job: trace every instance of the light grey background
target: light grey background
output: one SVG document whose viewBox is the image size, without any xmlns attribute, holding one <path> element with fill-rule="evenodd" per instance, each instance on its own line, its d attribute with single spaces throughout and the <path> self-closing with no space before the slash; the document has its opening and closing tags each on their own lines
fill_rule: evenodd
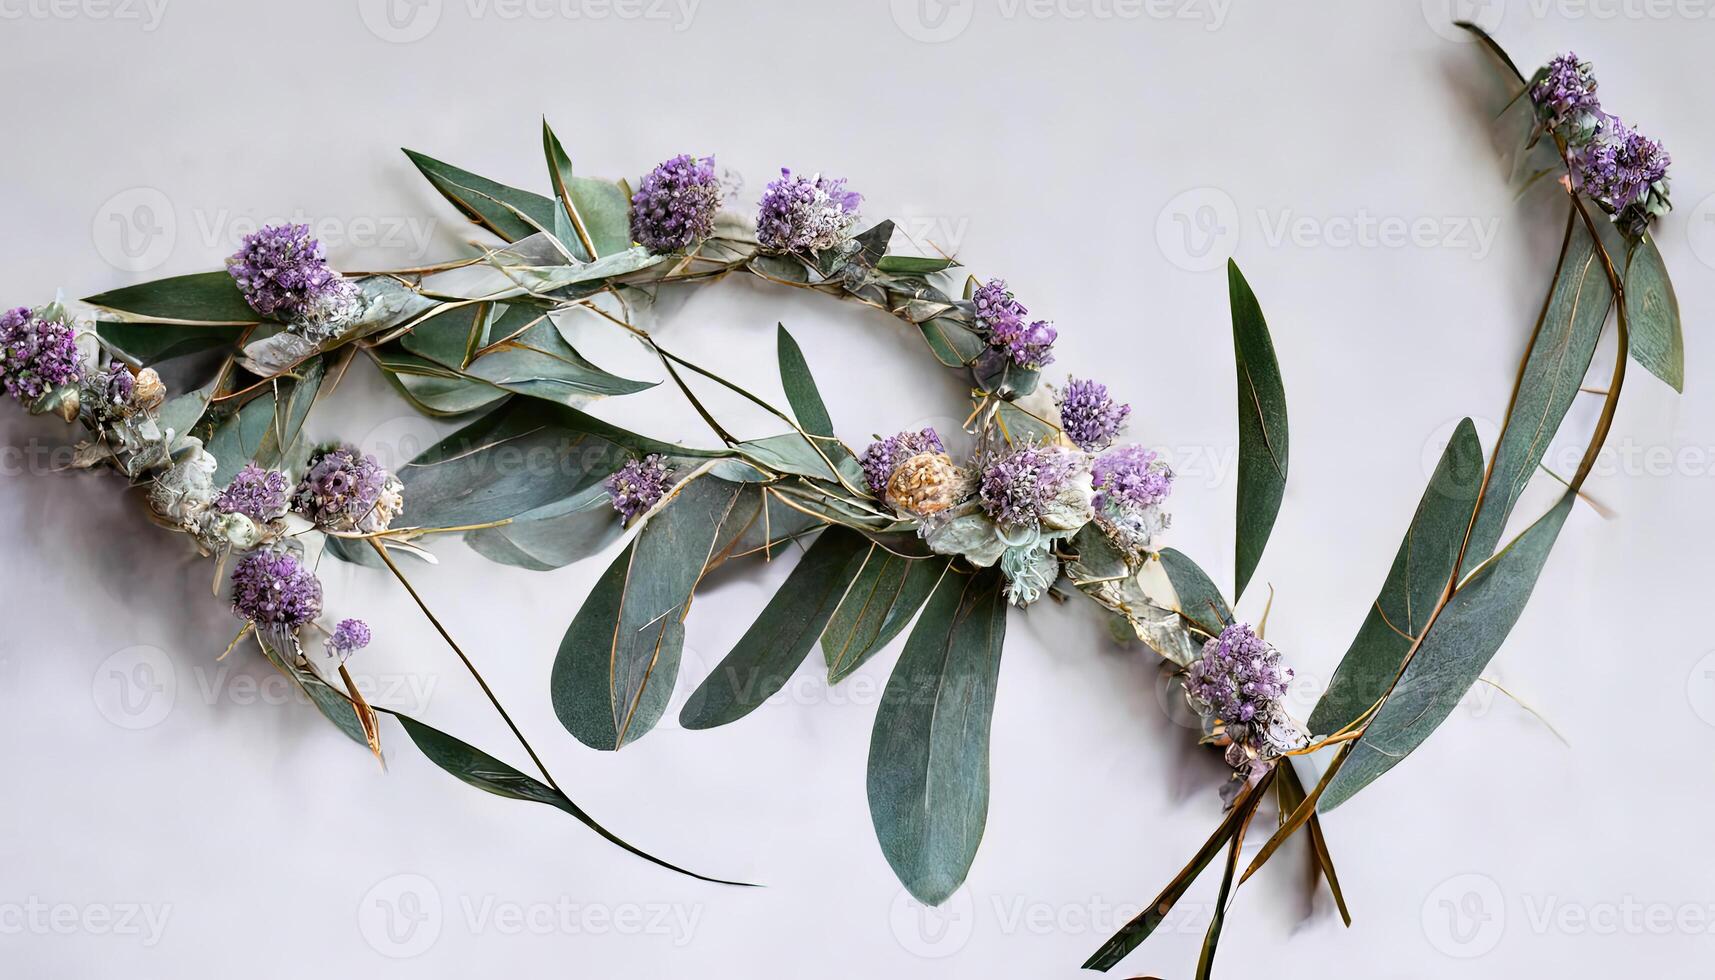
<svg viewBox="0 0 1715 980">
<path fill-rule="evenodd" d="M 880 216 L 996 275 L 1060 327 L 1059 370 L 1103 378 L 1134 404 L 1133 437 L 1167 449 L 1180 472 L 1170 541 L 1230 582 L 1234 380 L 1221 261 L 1235 253 L 1266 308 L 1285 375 L 1293 432 L 1291 486 L 1257 581 L 1276 590 L 1269 633 L 1300 671 L 1304 716 L 1376 592 L 1442 441 L 1467 413 L 1490 445 L 1553 260 L 1559 218 L 1511 197 L 1468 91 L 1482 61 L 1446 27 L 1448 4 L 1189 0 L 897 0 L 887 3 L 433 0 L 387 13 L 370 1 L 261 4 L 160 0 L 1 0 L 0 296 L 13 305 L 214 267 L 262 220 L 310 218 L 346 270 L 453 256 L 470 232 L 394 149 L 406 145 L 515 184 L 542 186 L 538 117 L 549 115 L 583 173 L 634 176 L 673 152 L 711 152 L 744 178 L 748 203 L 779 164 L 846 175 Z M 775 704 L 714 733 L 661 728 L 616 756 L 586 751 L 555 723 L 545 685 L 558 638 L 606 558 L 545 575 L 491 565 L 451 540 L 414 577 L 581 804 L 639 845 L 709 873 L 767 883 L 750 891 L 693 883 L 621 854 L 560 814 L 464 789 L 407 748 L 395 727 L 387 774 L 279 688 L 252 652 L 215 663 L 236 627 L 181 539 L 155 530 L 111 478 L 45 473 L 64 428 L 5 410 L 0 653 L 0 973 L 39 976 L 1075 976 L 1078 963 L 1177 870 L 1217 821 L 1219 764 L 1166 709 L 1150 656 L 1111 645 L 1085 604 L 1014 615 L 995 715 L 991 819 L 969 884 L 942 913 L 924 913 L 903 897 L 870 831 L 862 779 L 872 714 L 891 653 L 831 693 L 810 663 Z M 1658 232 L 1686 314 L 1689 392 L 1682 398 L 1635 369 L 1591 494 L 1614 518 L 1578 507 L 1523 619 L 1489 675 L 1546 716 L 1571 745 L 1492 688 L 1481 687 L 1420 752 L 1326 822 L 1356 923 L 1343 930 L 1324 893 L 1304 902 L 1305 854 L 1294 846 L 1236 896 L 1220 958 L 1226 976 L 1502 977 L 1550 965 L 1558 975 L 1690 977 L 1715 954 L 1715 893 L 1699 829 L 1714 802 L 1707 748 L 1715 721 L 1715 652 L 1705 630 L 1715 425 L 1705 335 L 1712 294 L 1711 89 L 1696 79 L 1715 40 L 1715 6 L 1702 0 L 1509 0 L 1477 11 L 1526 68 L 1569 46 L 1598 63 L 1605 101 L 1672 148 L 1676 210 Z M 847 439 L 963 416 L 959 388 L 896 323 L 856 308 L 734 281 L 687 295 L 658 328 L 672 344 L 773 394 L 773 323 L 796 331 Z M 353 664 L 379 702 L 402 707 L 522 763 L 475 688 L 395 584 L 373 570 L 325 564 L 330 614 L 367 616 L 381 640 Z M 361 365 L 311 425 L 399 461 L 436 434 Z M 695 606 L 680 696 L 736 639 L 788 562 L 727 579 Z M 1191 973 L 1214 890 L 1211 877 L 1115 975 Z M 659 436 L 704 439 L 690 413 L 654 392 L 598 411 Z M 592 356 L 621 373 L 656 377 L 634 347 L 589 326 Z M 1595 414 L 1587 397 L 1561 441 L 1575 454 Z M 1542 476 L 1522 510 L 1539 513 L 1554 485 Z M 1239 611 L 1259 618 L 1268 590 L 1256 586 Z"/>
</svg>

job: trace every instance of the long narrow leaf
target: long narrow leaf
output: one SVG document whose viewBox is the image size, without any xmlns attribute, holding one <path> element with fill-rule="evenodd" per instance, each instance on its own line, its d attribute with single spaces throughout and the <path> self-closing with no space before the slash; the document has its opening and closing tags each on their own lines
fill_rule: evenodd
<svg viewBox="0 0 1715 980">
<path fill-rule="evenodd" d="M 1235 603 L 1240 599 L 1263 553 L 1283 499 L 1288 469 L 1289 445 L 1286 403 L 1281 375 L 1268 328 L 1257 300 L 1235 263 L 1228 261 L 1229 287 L 1238 390 L 1239 445 Z"/>
</svg>

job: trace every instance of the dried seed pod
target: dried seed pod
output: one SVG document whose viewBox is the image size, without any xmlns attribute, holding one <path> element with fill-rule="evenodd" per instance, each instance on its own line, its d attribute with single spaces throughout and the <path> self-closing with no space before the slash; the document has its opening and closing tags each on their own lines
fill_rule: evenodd
<svg viewBox="0 0 1715 980">
<path fill-rule="evenodd" d="M 897 467 L 888 484 L 887 501 L 898 510 L 921 516 L 926 516 L 945 511 L 957 503 L 970 492 L 971 482 L 968 474 L 954 463 L 948 454 L 937 452 L 923 452 L 910 457 Z"/>
</svg>

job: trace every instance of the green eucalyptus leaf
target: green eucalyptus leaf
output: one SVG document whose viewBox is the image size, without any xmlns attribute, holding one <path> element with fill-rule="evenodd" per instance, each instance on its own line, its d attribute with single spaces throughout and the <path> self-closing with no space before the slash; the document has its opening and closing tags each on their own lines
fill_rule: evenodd
<svg viewBox="0 0 1715 980">
<path fill-rule="evenodd" d="M 251 308 L 231 276 L 225 270 L 179 276 L 123 287 L 86 298 L 84 302 L 112 311 L 125 318 L 188 324 L 240 326 L 258 323 L 266 319 Z"/>
<path fill-rule="evenodd" d="M 1229 259 L 1228 273 L 1238 392 L 1239 443 L 1235 602 L 1241 597 L 1266 547 L 1284 495 L 1288 468 L 1289 446 L 1286 404 L 1283 385 L 1270 334 L 1258 301 L 1236 264 Z"/>
<path fill-rule="evenodd" d="M 1653 239 L 1646 235 L 1632 252 L 1626 269 L 1623 289 L 1629 334 L 1631 355 L 1638 363 L 1679 392 L 1684 391 L 1684 345 L 1677 299 L 1663 259 Z"/>
<path fill-rule="evenodd" d="M 1233 621 L 1231 610 L 1210 577 L 1192 560 L 1177 550 L 1169 548 L 1160 553 L 1160 560 L 1179 601 L 1178 612 L 1198 629 L 1210 636 L 1217 636 L 1225 626 Z"/>
<path fill-rule="evenodd" d="M 655 382 L 631 381 L 606 372 L 587 360 L 566 341 L 548 315 L 521 306 L 508 307 L 486 334 L 497 339 L 463 369 L 465 374 L 506 390 L 576 408 L 595 398 L 631 394 L 653 387 Z"/>
<path fill-rule="evenodd" d="M 881 258 L 876 264 L 876 271 L 893 274 L 918 276 L 941 272 L 960 264 L 953 258 L 888 255 Z"/>
<path fill-rule="evenodd" d="M 1568 219 L 1566 234 L 1554 281 L 1532 339 L 1513 402 L 1493 456 L 1490 475 L 1469 534 L 1461 577 L 1492 555 L 1516 503 L 1542 461 L 1586 375 L 1614 298 L 1596 242 L 1574 213 Z"/>
<path fill-rule="evenodd" d="M 805 659 L 858 574 L 872 546 L 862 536 L 846 528 L 832 527 L 819 535 L 767 606 L 730 652 L 697 687 L 680 714 L 680 725 L 691 730 L 719 727 L 742 718 L 780 690 Z"/>
<path fill-rule="evenodd" d="M 867 780 L 871 816 L 882 850 L 903 886 L 922 903 L 936 906 L 950 897 L 967 876 L 983 833 L 989 794 L 989 737 L 1007 614 L 1000 571 L 991 569 L 973 575 L 946 575 L 928 601 L 885 688 L 872 733 Z"/>
<path fill-rule="evenodd" d="M 1577 495 L 1569 490 L 1557 505 L 1483 565 L 1472 571 L 1435 619 L 1387 699 L 1351 747 L 1346 760 L 1316 804 L 1319 811 L 1327 813 L 1357 793 L 1413 752 L 1450 714 L 1486 668 L 1521 615 Z"/>
<path fill-rule="evenodd" d="M 398 712 L 386 711 L 398 720 L 413 743 L 434 764 L 466 784 L 503 798 L 546 804 L 568 814 L 609 842 L 654 864 L 700 880 L 726 884 L 742 884 L 704 876 L 672 864 L 641 850 L 608 831 L 561 791 L 523 773 L 509 765 L 450 735 Z"/>
<path fill-rule="evenodd" d="M 696 587 L 714 557 L 722 526 L 730 519 L 746 487 L 704 476 L 679 485 L 662 508 L 646 520 L 640 533 L 607 570 L 570 625 L 558 650 L 551 678 L 552 703 L 563 726 L 587 746 L 613 751 L 647 733 L 661 717 L 674 684 L 684 640 L 683 622 Z"/>
<path fill-rule="evenodd" d="M 1432 476 L 1378 596 L 1309 720 L 1310 731 L 1328 735 L 1357 719 L 1386 693 L 1412 645 L 1412 639 L 1426 626 L 1452 576 L 1477 501 L 1486 462 L 1472 421 L 1467 418 L 1458 425 Z"/>
<path fill-rule="evenodd" d="M 350 739 L 368 750 L 369 744 L 357 707 L 347 695 L 331 687 L 307 667 L 299 663 L 296 650 L 280 650 L 277 641 L 265 632 L 256 632 L 258 644 L 269 661 L 296 684 L 305 693 L 321 714 Z"/>
<path fill-rule="evenodd" d="M 906 559 L 872 544 L 862 567 L 821 636 L 830 685 L 839 683 L 880 651 L 908 625 L 951 566 L 950 558 Z"/>
<path fill-rule="evenodd" d="M 786 328 L 777 324 L 777 349 L 780 373 L 787 400 L 801 428 L 808 433 L 833 439 L 835 435 L 832 421 L 803 353 Z"/>
<path fill-rule="evenodd" d="M 478 529 L 465 534 L 464 540 L 476 551 L 493 562 L 537 571 L 550 571 L 598 553 L 623 535 L 624 525 L 609 503 L 604 489 L 598 484 L 579 496 L 526 513 L 501 526 Z"/>
<path fill-rule="evenodd" d="M 949 316 L 938 316 L 920 322 L 919 327 L 932 353 L 943 366 L 958 368 L 974 363 L 987 349 L 986 342 L 965 324 Z"/>
<path fill-rule="evenodd" d="M 495 182 L 406 148 L 405 153 L 435 188 L 468 218 L 507 241 L 516 241 L 552 227 L 556 205 L 552 199 Z"/>
</svg>

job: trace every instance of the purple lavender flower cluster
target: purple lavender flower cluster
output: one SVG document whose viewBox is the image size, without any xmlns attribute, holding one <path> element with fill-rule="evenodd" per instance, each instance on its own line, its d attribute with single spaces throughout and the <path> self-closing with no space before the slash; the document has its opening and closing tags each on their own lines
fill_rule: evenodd
<svg viewBox="0 0 1715 980">
<path fill-rule="evenodd" d="M 845 239 L 858 218 L 858 211 L 862 198 L 861 194 L 845 190 L 845 179 L 830 179 L 819 175 L 793 177 L 789 169 L 782 168 L 780 178 L 768 184 L 760 203 L 757 218 L 758 243 L 767 250 L 812 253 L 835 246 Z"/>
<path fill-rule="evenodd" d="M 35 401 L 54 388 L 78 380 L 81 373 L 81 363 L 77 352 L 75 332 L 71 325 L 56 317 L 49 318 L 26 307 L 17 307 L 0 314 L 0 383 L 8 394 L 21 402 Z"/>
<path fill-rule="evenodd" d="M 1053 361 L 1052 348 L 1058 332 L 1044 320 L 1029 321 L 1027 308 L 1015 299 L 1003 280 L 991 279 L 976 290 L 972 297 L 977 328 L 992 350 L 1003 355 L 1017 366 L 1030 369 L 1040 369 Z"/>
<path fill-rule="evenodd" d="M 1135 444 L 1111 450 L 1096 458 L 1092 468 L 1093 506 L 1094 520 L 1113 542 L 1134 556 L 1139 556 L 1153 548 L 1155 538 L 1170 525 L 1170 519 L 1161 506 L 1172 491 L 1173 473 L 1154 451 Z"/>
<path fill-rule="evenodd" d="M 868 487 L 876 497 L 884 499 L 894 472 L 904 462 L 914 456 L 927 452 L 938 453 L 945 452 L 943 443 L 935 429 L 928 427 L 916 432 L 901 432 L 872 443 L 859 457 Z"/>
<path fill-rule="evenodd" d="M 339 622 L 326 644 L 326 649 L 342 663 L 354 653 L 368 646 L 372 639 L 372 632 L 367 623 L 360 619 L 348 618 Z"/>
<path fill-rule="evenodd" d="M 265 469 L 252 462 L 246 464 L 214 500 L 216 510 L 226 514 L 242 514 L 261 525 L 283 518 L 289 510 L 291 487 L 285 474 L 276 470 Z"/>
<path fill-rule="evenodd" d="M 1229 726 L 1247 725 L 1270 716 L 1285 696 L 1293 676 L 1292 670 L 1282 664 L 1279 652 L 1255 633 L 1249 624 L 1235 623 L 1224 628 L 1220 635 L 1206 642 L 1200 658 L 1191 665 L 1186 683 L 1189 695 L 1208 716 Z"/>
<path fill-rule="evenodd" d="M 293 495 L 291 508 L 319 527 L 344 530 L 383 531 L 397 514 L 400 505 L 397 481 L 375 458 L 348 446 L 336 446 L 321 450 L 313 456 Z"/>
<path fill-rule="evenodd" d="M 1087 452 L 1099 452 L 1107 448 L 1122 429 L 1132 409 L 1128 404 L 1116 403 L 1110 396 L 1106 386 L 1098 382 L 1074 378 L 1070 378 L 1058 398 L 1062 431 L 1074 443 Z"/>
<path fill-rule="evenodd" d="M 263 316 L 291 318 L 314 317 L 332 307 L 342 306 L 352 300 L 353 286 L 327 265 L 321 244 L 311 236 L 307 224 L 268 225 L 245 237 L 239 250 L 227 259 L 228 270 L 251 307 Z"/>
<path fill-rule="evenodd" d="M 1029 444 L 995 456 L 984 466 L 979 487 L 979 499 L 984 510 L 1001 528 L 1023 528 L 1037 526 L 1069 482 L 1079 471 L 1080 458 L 1070 451 L 1052 446 Z"/>
<path fill-rule="evenodd" d="M 1672 159 L 1662 144 L 1637 132 L 1617 116 L 1602 110 L 1593 66 L 1570 52 L 1552 59 L 1534 78 L 1529 91 L 1542 126 L 1555 133 L 1566 146 L 1572 188 L 1593 198 L 1628 235 L 1641 236 L 1651 220 L 1669 211 L 1667 174 Z"/>
<path fill-rule="evenodd" d="M 621 514 L 624 521 L 629 522 L 651 509 L 664 497 L 673 484 L 671 467 L 663 455 L 651 454 L 639 459 L 630 460 L 603 483 L 613 508 Z"/>
<path fill-rule="evenodd" d="M 722 193 L 712 157 L 697 158 L 682 154 L 662 163 L 643 179 L 631 202 L 630 228 L 632 238 L 653 253 L 662 254 L 684 249 L 713 235 L 716 216 L 722 205 Z"/>
<path fill-rule="evenodd" d="M 232 577 L 232 606 L 235 614 L 254 623 L 259 628 L 294 630 L 316 618 L 321 612 L 322 588 L 315 575 L 304 567 L 296 553 L 282 549 L 261 549 L 248 553 L 235 564 Z"/>
</svg>

